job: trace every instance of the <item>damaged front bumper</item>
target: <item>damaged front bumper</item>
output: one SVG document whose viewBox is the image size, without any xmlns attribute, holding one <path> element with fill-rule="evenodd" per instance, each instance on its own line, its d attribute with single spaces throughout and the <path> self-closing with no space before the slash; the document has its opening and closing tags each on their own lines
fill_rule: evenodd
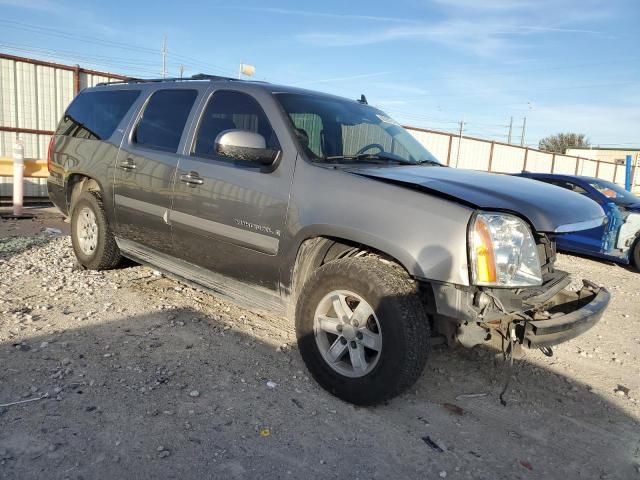
<svg viewBox="0 0 640 480">
<path fill-rule="evenodd" d="M 446 336 L 448 341 L 455 340 L 468 347 L 487 342 L 497 337 L 509 340 L 528 348 L 545 348 L 565 342 L 582 334 L 598 322 L 610 301 L 610 292 L 584 279 L 581 290 L 571 291 L 565 288 L 571 283 L 568 274 L 557 271 L 550 275 L 541 287 L 517 290 L 505 289 L 486 289 L 441 284 L 432 286 L 435 324 L 435 329 Z"/>
<path fill-rule="evenodd" d="M 605 288 L 597 286 L 589 281 L 583 280 L 584 285 L 582 289 L 576 292 L 563 290 L 553 297 L 550 305 L 546 305 L 544 311 L 536 313 L 533 320 L 524 320 L 522 330 L 516 326 L 516 332 L 521 334 L 518 339 L 525 346 L 531 348 L 540 348 L 552 346 L 575 338 L 595 325 L 600 319 L 610 301 L 610 294 Z"/>
</svg>

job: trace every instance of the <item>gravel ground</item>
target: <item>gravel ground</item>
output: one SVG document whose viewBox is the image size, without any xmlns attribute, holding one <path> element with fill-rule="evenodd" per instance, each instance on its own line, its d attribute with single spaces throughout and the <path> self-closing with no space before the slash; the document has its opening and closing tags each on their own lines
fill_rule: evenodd
<svg viewBox="0 0 640 480">
<path fill-rule="evenodd" d="M 504 408 L 497 397 L 505 380 L 503 365 L 496 353 L 479 347 L 473 350 L 434 348 L 425 372 L 413 390 L 387 404 L 373 408 L 357 408 L 332 397 L 309 379 L 296 349 L 292 324 L 264 313 L 244 310 L 137 265 L 103 273 L 77 270 L 68 237 L 52 235 L 17 236 L 2 225 L 0 241 L 0 400 L 0 410 L 0 479 L 182 478 L 329 478 L 574 479 L 640 479 L 640 275 L 620 266 L 562 255 L 558 266 L 608 287 L 615 297 L 603 320 L 585 335 L 556 348 L 552 359 L 532 350 L 517 364 Z"/>
</svg>

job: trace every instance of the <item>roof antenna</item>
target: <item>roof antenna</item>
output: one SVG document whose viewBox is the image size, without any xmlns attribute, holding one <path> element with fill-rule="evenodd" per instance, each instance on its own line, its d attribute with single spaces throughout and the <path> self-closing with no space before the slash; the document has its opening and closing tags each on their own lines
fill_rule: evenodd
<svg viewBox="0 0 640 480">
<path fill-rule="evenodd" d="M 359 100 L 356 101 L 361 104 L 368 105 L 368 102 L 365 95 L 363 94 L 361 94 L 361 96 Z"/>
</svg>

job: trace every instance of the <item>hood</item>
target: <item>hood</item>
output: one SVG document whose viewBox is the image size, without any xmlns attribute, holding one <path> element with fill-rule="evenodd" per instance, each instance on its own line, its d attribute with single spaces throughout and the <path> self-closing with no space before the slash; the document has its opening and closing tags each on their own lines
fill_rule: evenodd
<svg viewBox="0 0 640 480">
<path fill-rule="evenodd" d="M 525 217 L 538 232 L 566 232 L 594 228 L 602 224 L 605 217 L 603 210 L 597 203 L 579 194 L 534 180 L 507 175 L 495 174 L 471 170 L 429 166 L 403 166 L 399 167 L 373 167 L 351 170 L 352 173 L 387 182 L 422 190 L 428 193 L 448 198 L 481 210 L 508 211 Z"/>
</svg>

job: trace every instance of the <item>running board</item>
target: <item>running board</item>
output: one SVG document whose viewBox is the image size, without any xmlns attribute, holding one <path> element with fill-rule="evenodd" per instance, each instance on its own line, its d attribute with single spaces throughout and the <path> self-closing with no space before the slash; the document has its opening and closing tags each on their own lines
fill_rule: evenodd
<svg viewBox="0 0 640 480">
<path fill-rule="evenodd" d="M 149 265 L 187 284 L 205 289 L 214 295 L 244 308 L 263 311 L 274 315 L 285 316 L 286 312 L 284 303 L 277 294 L 262 287 L 246 284 L 237 280 L 203 268 L 148 248 L 129 240 L 116 238 L 116 242 L 124 256 L 142 264 Z"/>
</svg>

